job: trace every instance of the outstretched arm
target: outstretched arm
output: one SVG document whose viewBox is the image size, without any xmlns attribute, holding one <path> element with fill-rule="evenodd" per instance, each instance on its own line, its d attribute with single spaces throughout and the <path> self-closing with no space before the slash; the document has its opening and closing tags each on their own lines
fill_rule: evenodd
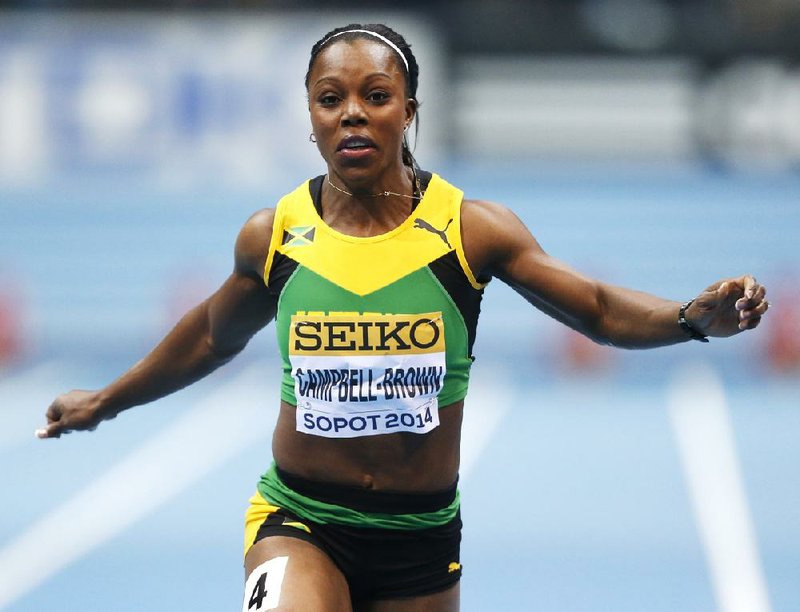
<svg viewBox="0 0 800 612">
<path fill-rule="evenodd" d="M 484 276 L 495 276 L 508 284 L 534 305 L 551 316 L 600 343 L 629 348 L 644 348 L 678 343 L 691 337 L 678 324 L 679 303 L 645 293 L 603 283 L 585 276 L 547 254 L 540 246 L 521 221 L 509 210 L 499 205 L 480 201 L 465 201 L 462 214 L 462 227 L 464 247 L 473 270 Z M 686 312 L 686 319 L 700 335 L 726 337 L 756 327 L 769 306 L 765 298 L 765 290 L 751 275 L 717 282 L 698 295 Z"/>
<path fill-rule="evenodd" d="M 163 397 L 204 377 L 231 359 L 242 350 L 252 336 L 275 316 L 276 304 L 261 278 L 272 226 L 272 211 L 264 210 L 251 217 L 242 229 L 236 242 L 234 271 L 214 294 L 188 312 L 152 351 L 111 384 L 98 391 L 73 391 L 57 397 L 47 411 L 47 426 L 35 432 L 39 438 L 52 438 L 73 430 L 92 430 L 103 420 L 111 419 L 124 410 Z"/>
</svg>

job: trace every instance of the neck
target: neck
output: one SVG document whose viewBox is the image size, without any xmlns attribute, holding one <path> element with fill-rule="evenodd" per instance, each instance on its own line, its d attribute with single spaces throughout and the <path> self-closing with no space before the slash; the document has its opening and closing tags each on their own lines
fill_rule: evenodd
<svg viewBox="0 0 800 612">
<path fill-rule="evenodd" d="M 399 172 L 393 176 L 382 176 L 368 182 L 348 182 L 330 169 L 326 177 L 329 199 L 334 201 L 343 196 L 352 203 L 354 199 L 367 202 L 377 198 L 399 198 L 420 199 L 419 184 L 414 168 L 402 166 Z"/>
<path fill-rule="evenodd" d="M 348 184 L 335 174 L 328 174 L 322 186 L 321 202 L 322 206 L 322 218 L 328 225 L 343 233 L 356 236 L 373 236 L 390 231 L 401 224 L 411 213 L 423 194 L 419 192 L 417 176 L 410 168 L 405 167 L 400 180 L 381 182 L 375 181 L 368 186 Z"/>
</svg>

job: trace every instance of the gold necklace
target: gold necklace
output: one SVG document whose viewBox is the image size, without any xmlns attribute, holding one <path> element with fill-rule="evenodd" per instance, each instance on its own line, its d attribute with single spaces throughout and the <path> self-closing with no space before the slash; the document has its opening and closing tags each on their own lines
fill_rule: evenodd
<svg viewBox="0 0 800 612">
<path fill-rule="evenodd" d="M 389 191 L 385 191 L 375 194 L 371 194 L 365 197 L 375 198 L 380 197 L 395 196 L 418 200 L 419 200 L 424 196 L 424 192 L 421 189 L 420 183 L 416 173 L 417 172 L 412 169 L 415 186 L 415 194 L 410 195 Z M 328 174 L 326 174 L 326 181 L 332 188 L 350 197 L 355 197 L 353 194 L 343 189 L 338 187 L 331 182 Z M 414 195 L 418 193 L 420 195 Z"/>
</svg>

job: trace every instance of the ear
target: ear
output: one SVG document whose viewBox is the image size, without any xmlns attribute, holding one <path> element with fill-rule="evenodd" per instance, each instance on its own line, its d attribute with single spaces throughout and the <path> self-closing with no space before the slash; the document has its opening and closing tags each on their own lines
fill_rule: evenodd
<svg viewBox="0 0 800 612">
<path fill-rule="evenodd" d="M 408 98 L 406 102 L 405 113 L 406 117 L 405 122 L 406 127 L 410 126 L 415 116 L 417 111 L 418 103 L 415 98 Z"/>
</svg>

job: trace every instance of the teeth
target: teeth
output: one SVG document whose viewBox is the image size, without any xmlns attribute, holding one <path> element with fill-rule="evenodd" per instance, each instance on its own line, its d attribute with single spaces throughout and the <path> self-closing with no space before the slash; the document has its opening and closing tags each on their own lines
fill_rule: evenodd
<svg viewBox="0 0 800 612">
<path fill-rule="evenodd" d="M 353 149 L 360 148 L 365 148 L 371 146 L 367 142 L 355 140 L 347 143 L 343 148 Z"/>
</svg>

